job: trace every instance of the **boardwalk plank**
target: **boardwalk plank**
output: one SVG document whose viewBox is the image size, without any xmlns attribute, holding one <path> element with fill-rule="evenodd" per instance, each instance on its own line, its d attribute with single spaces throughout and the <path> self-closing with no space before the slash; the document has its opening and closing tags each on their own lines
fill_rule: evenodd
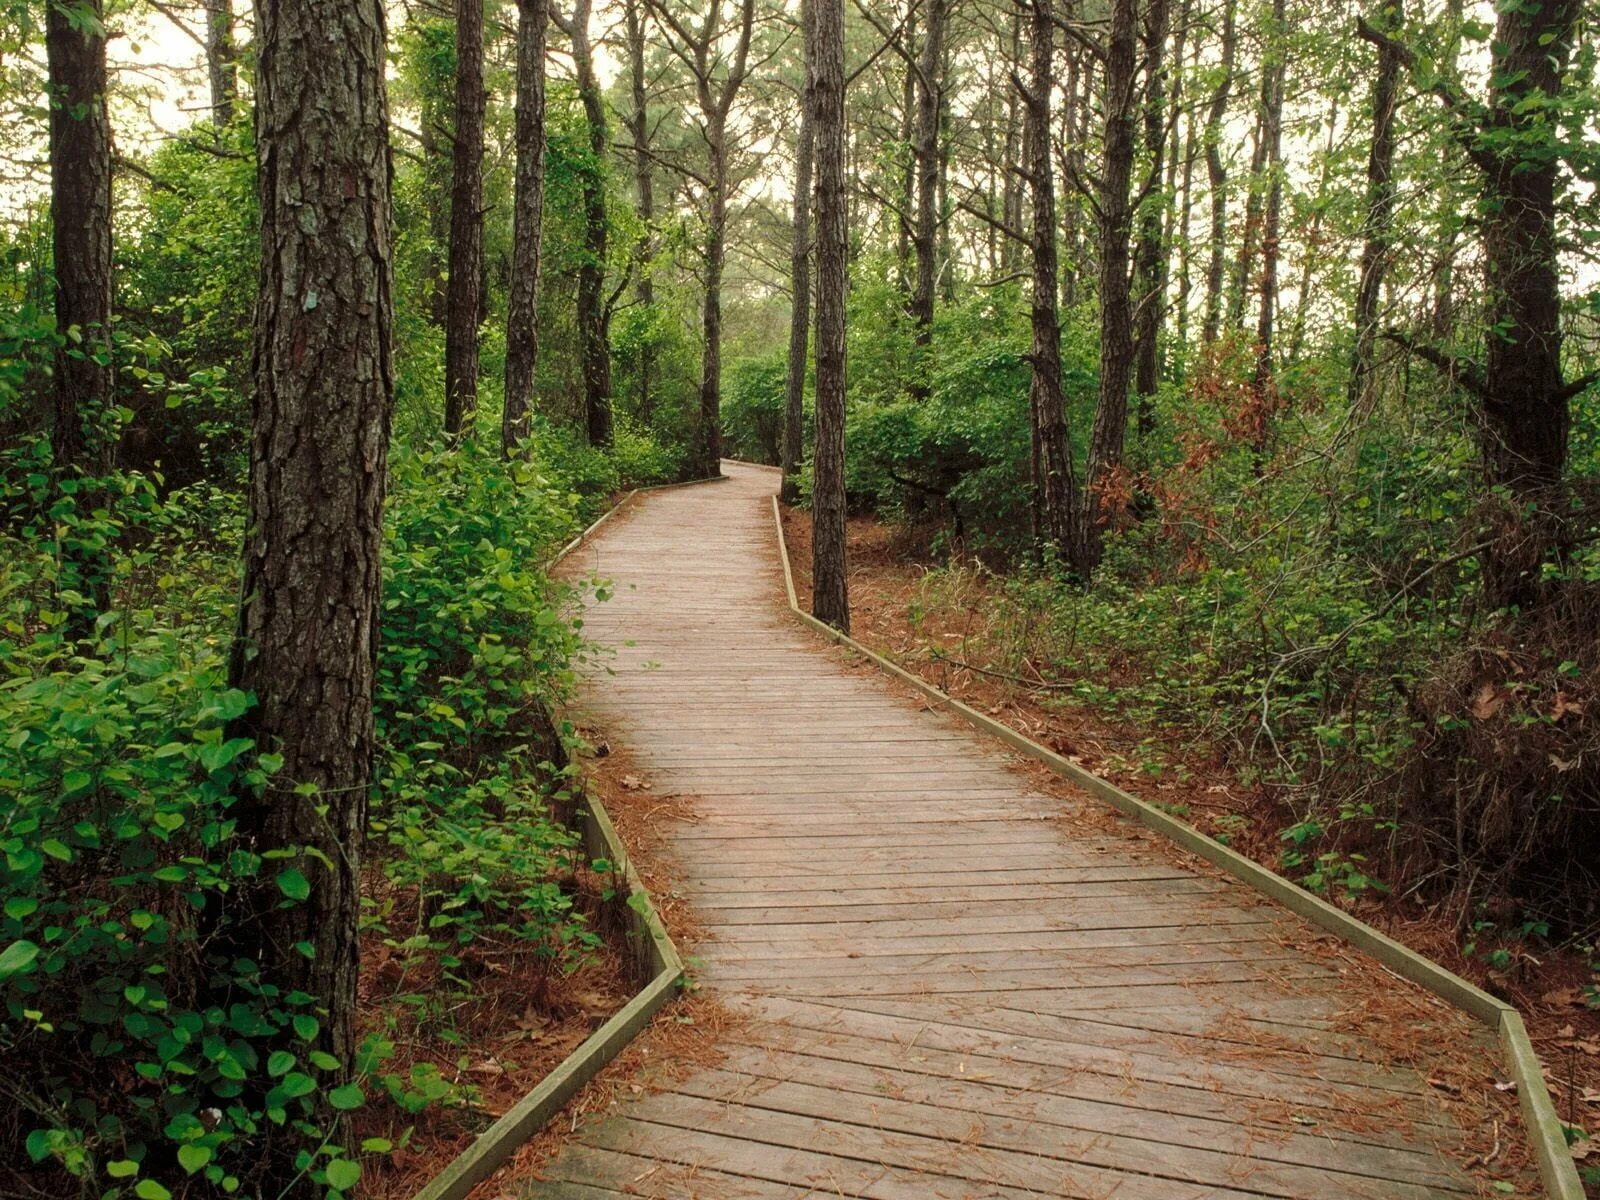
<svg viewBox="0 0 1600 1200">
<path fill-rule="evenodd" d="M 1431 1053 L 1469 1064 L 1486 1093 L 1501 1066 L 1491 1040 L 1458 1013 L 1411 996 L 1422 1046 L 1396 1052 L 1361 1019 L 1375 975 L 1302 921 L 1061 784 L 1042 791 L 1009 754 L 799 627 L 783 609 L 768 507 L 772 475 L 735 465 L 732 483 L 652 494 L 580 552 L 573 569 L 614 580 L 614 597 L 585 614 L 590 635 L 616 648 L 584 682 L 584 726 L 627 755 L 653 798 L 679 797 L 690 817 L 670 828 L 660 860 L 674 903 L 704 931 L 699 978 L 734 1014 L 718 1034 L 721 1058 L 580 1125 L 572 1142 L 520 1189 L 531 1200 L 600 1200 L 616 1196 L 757 1200 L 834 1196 L 873 1200 L 1247 1200 L 1451 1200 L 1483 1190 L 1466 1168 L 1462 1119 L 1487 1100 L 1430 1088 Z"/>
</svg>

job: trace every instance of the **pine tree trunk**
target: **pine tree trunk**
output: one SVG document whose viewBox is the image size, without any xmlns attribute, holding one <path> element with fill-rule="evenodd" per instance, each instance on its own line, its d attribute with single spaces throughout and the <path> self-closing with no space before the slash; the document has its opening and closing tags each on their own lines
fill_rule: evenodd
<svg viewBox="0 0 1600 1200">
<path fill-rule="evenodd" d="M 1206 280 L 1206 293 L 1202 335 L 1202 344 L 1209 345 L 1215 342 L 1220 333 L 1225 282 L 1225 259 L 1227 243 L 1227 173 L 1223 153 L 1224 123 L 1231 94 L 1237 45 L 1237 0 L 1224 0 L 1221 42 L 1221 64 L 1218 81 L 1209 104 L 1204 138 L 1211 209 L 1209 257 Z"/>
<path fill-rule="evenodd" d="M 1071 565 L 1080 578 L 1087 581 L 1101 562 L 1106 514 L 1105 489 L 1123 462 L 1132 356 L 1132 312 L 1129 274 L 1131 211 L 1130 188 L 1135 155 L 1135 122 L 1137 107 L 1137 0 L 1113 0 L 1105 45 L 1103 101 L 1103 159 L 1098 190 L 1099 292 L 1101 312 L 1100 379 L 1089 449 L 1084 494 L 1077 508 Z"/>
<path fill-rule="evenodd" d="M 722 289 L 726 250 L 727 187 L 726 116 L 713 113 L 706 134 L 710 155 L 710 182 L 704 262 L 705 282 L 703 305 L 703 350 L 699 413 L 691 474 L 703 478 L 721 475 L 720 382 L 721 377 Z"/>
<path fill-rule="evenodd" d="M 237 73 L 232 0 L 205 0 L 206 25 L 205 44 L 212 117 L 214 123 L 219 129 L 233 122 L 237 97 Z"/>
<path fill-rule="evenodd" d="M 1135 392 L 1138 397 L 1137 426 L 1141 440 L 1155 433 L 1154 399 L 1159 379 L 1158 344 L 1165 302 L 1165 266 L 1167 245 L 1164 236 L 1165 213 L 1169 203 L 1166 191 L 1151 187 L 1139 214 L 1139 234 L 1135 261 L 1137 308 L 1134 327 Z M 1164 165 L 1167 133 L 1166 48 L 1170 8 L 1167 0 L 1145 0 L 1143 33 L 1145 89 L 1143 111 L 1144 149 L 1152 182 L 1159 177 Z"/>
<path fill-rule="evenodd" d="M 537 321 L 541 272 L 546 140 L 545 48 L 549 0 L 518 0 L 516 55 L 515 165 L 512 262 L 508 293 L 504 406 L 502 417 L 502 449 L 509 458 L 529 435 L 539 346 Z"/>
<path fill-rule="evenodd" d="M 1347 404 L 1353 409 L 1366 406 L 1377 330 L 1378 308 L 1389 257 L 1395 194 L 1393 170 L 1396 141 L 1395 120 L 1398 109 L 1403 62 L 1395 46 L 1378 47 L 1378 69 L 1372 91 L 1372 134 L 1368 158 L 1366 205 L 1359 279 L 1353 317 L 1355 338 L 1347 387 Z M 1402 0 L 1385 0 L 1380 19 L 1381 27 L 1396 32 L 1403 23 Z"/>
<path fill-rule="evenodd" d="M 654 165 L 650 156 L 650 135 L 645 70 L 645 30 L 642 0 L 625 0 L 624 9 L 631 101 L 628 126 L 632 143 L 637 209 L 641 230 L 637 251 L 640 262 L 636 291 L 639 302 L 647 312 L 653 310 L 655 303 L 654 280 L 650 259 L 653 253 L 654 193 Z M 637 368 L 637 411 L 639 420 L 648 427 L 653 419 L 655 350 L 653 337 L 646 337 L 639 348 Z"/>
<path fill-rule="evenodd" d="M 796 155 L 791 256 L 792 307 L 786 381 L 784 422 L 781 459 L 782 473 L 781 497 L 785 503 L 795 503 L 799 499 L 798 474 L 803 453 L 804 396 L 811 313 L 810 292 L 811 215 L 815 132 L 811 55 L 814 39 L 810 28 L 811 11 L 816 0 L 801 0 L 800 10 L 805 52 L 804 80 Z"/>
<path fill-rule="evenodd" d="M 1028 168 L 1032 191 L 1032 370 L 1029 395 L 1033 440 L 1035 536 L 1065 560 L 1069 555 L 1077 495 L 1061 374 L 1060 332 L 1057 305 L 1057 236 L 1053 177 L 1051 96 L 1053 87 L 1055 23 L 1050 0 L 1033 0 L 1031 24 L 1031 79 L 1024 101 L 1027 122 Z"/>
<path fill-rule="evenodd" d="M 924 37 L 916 70 L 916 121 L 913 141 L 916 182 L 912 245 L 915 261 L 915 279 L 909 308 L 916 345 L 924 351 L 931 344 L 938 267 L 939 204 L 943 50 L 948 0 L 928 0 Z M 914 398 L 925 398 L 928 394 L 926 355 L 919 355 L 910 390 Z"/>
<path fill-rule="evenodd" d="M 1544 576 L 1546 566 L 1563 564 L 1571 545 L 1564 478 L 1571 425 L 1569 389 L 1564 385 L 1556 205 L 1562 167 L 1559 156 L 1548 151 L 1551 134 L 1540 126 L 1550 98 L 1559 94 L 1571 49 L 1578 8 L 1576 0 L 1533 0 L 1521 5 L 1501 5 L 1495 35 L 1489 125 L 1503 133 L 1499 151 L 1479 150 L 1486 179 L 1483 232 L 1489 308 L 1482 404 L 1482 437 L 1487 483 L 1511 497 L 1496 526 L 1496 540 L 1482 563 L 1487 599 L 1495 607 L 1532 605 L 1549 592 Z"/>
<path fill-rule="evenodd" d="M 1275 325 L 1277 313 L 1283 174 L 1281 159 L 1282 117 L 1288 48 L 1285 0 L 1273 0 L 1270 30 L 1263 61 L 1262 108 L 1263 166 L 1266 189 L 1262 213 L 1260 293 L 1256 343 L 1257 352 L 1254 383 L 1259 399 L 1259 413 L 1254 450 L 1258 464 L 1264 460 L 1272 420 L 1280 403 L 1275 384 Z"/>
<path fill-rule="evenodd" d="M 844 188 L 845 106 L 843 0 L 810 0 L 811 10 L 816 172 L 817 275 L 816 410 L 813 462 L 813 615 L 846 633 L 849 627 L 844 450 L 847 260 L 846 198 Z"/>
<path fill-rule="evenodd" d="M 456 84 L 448 280 L 446 304 L 446 394 L 444 431 L 452 441 L 471 435 L 476 411 L 479 362 L 479 330 L 483 314 L 482 173 L 486 95 L 484 81 L 484 0 L 456 0 Z"/>
<path fill-rule="evenodd" d="M 385 83 L 385 11 L 381 0 L 256 0 L 256 126 L 261 224 L 250 473 L 240 621 L 229 673 L 232 686 L 255 695 L 257 703 L 229 731 L 284 759 L 270 789 L 241 795 L 233 808 L 242 844 L 257 853 L 292 852 L 269 863 L 258 885 L 233 894 L 212 948 L 220 960 L 247 959 L 284 992 L 304 991 L 322 1012 L 318 1045 L 351 1073 L 354 1061 L 360 870 L 374 744 L 372 706 L 381 583 L 381 526 L 392 399 L 390 178 Z M 314 1149 L 286 1131 L 265 1152 L 262 1194 L 298 1198 L 324 1195 L 293 1160 L 296 1149 Z M 307 900 L 288 904 L 276 878 L 293 868 L 311 882 Z M 325 1112 L 324 1127 L 341 1142 L 339 1114 Z"/>
<path fill-rule="evenodd" d="M 579 0 L 569 29 L 578 87 L 588 132 L 590 159 L 582 173 L 584 220 L 584 251 L 578 274 L 577 308 L 587 436 L 591 446 L 610 447 L 613 439 L 613 424 L 608 320 L 604 290 L 608 235 L 605 187 L 605 170 L 608 136 L 603 99 L 595 71 L 588 27 L 591 13 L 590 0 Z"/>
<path fill-rule="evenodd" d="M 77 28 L 58 4 L 47 4 L 46 50 L 52 99 L 49 123 L 52 239 L 55 273 L 55 314 L 59 332 L 78 331 L 79 336 L 57 348 L 54 365 L 52 447 L 55 470 L 63 478 L 76 474 L 99 475 L 109 468 L 112 447 L 105 427 L 113 401 L 114 376 L 111 331 L 113 296 L 112 255 L 112 135 L 107 106 L 107 72 L 100 0 L 89 5 L 96 23 L 92 28 Z"/>
</svg>

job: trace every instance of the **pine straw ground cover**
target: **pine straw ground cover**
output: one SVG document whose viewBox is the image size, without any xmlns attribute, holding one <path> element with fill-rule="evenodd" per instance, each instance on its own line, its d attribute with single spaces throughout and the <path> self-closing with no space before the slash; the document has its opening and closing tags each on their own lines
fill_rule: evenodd
<svg viewBox="0 0 1600 1200">
<path fill-rule="evenodd" d="M 694 950 L 704 935 L 692 909 L 677 894 L 666 831 L 694 817 L 693 797 L 657 794 L 647 774 L 636 766 L 623 748 L 597 728 L 580 730 L 591 749 L 582 762 L 590 793 L 599 797 L 673 941 L 688 966 L 689 980 L 681 995 L 530 1140 L 501 1169 L 474 1189 L 468 1200 L 519 1200 L 528 1181 L 539 1177 L 541 1167 L 566 1145 L 583 1122 L 600 1118 L 624 1100 L 667 1086 L 696 1070 L 714 1067 L 722 1060 L 721 1037 L 740 1018 L 693 984 Z"/>
<path fill-rule="evenodd" d="M 930 565 L 900 528 L 860 516 L 849 521 L 852 634 L 856 639 L 969 705 L 1221 839 L 1231 847 L 1285 874 L 1283 830 L 1296 819 L 1278 794 L 1263 785 L 1245 783 L 1223 752 L 1182 728 L 1144 729 L 1074 700 L 1069 692 L 1011 675 L 987 660 L 984 630 L 993 596 L 979 571 L 965 577 L 958 597 L 921 586 Z M 1422 899 L 1399 885 L 1389 892 L 1333 890 L 1327 897 L 1393 938 L 1518 1007 L 1527 1023 L 1560 1116 L 1571 1128 L 1593 1131 L 1600 1126 L 1600 1011 L 1590 1006 L 1597 981 L 1588 955 L 1525 943 L 1499 946 L 1493 956 L 1474 951 L 1459 908 Z M 1396 1061 L 1428 1066 L 1425 1075 L 1457 1116 L 1479 1115 L 1457 1157 L 1480 1168 L 1487 1158 L 1491 1174 L 1517 1168 L 1507 1130 L 1520 1129 L 1520 1117 L 1507 1097 L 1474 1072 L 1436 1031 L 1420 1044 L 1409 1043 L 1416 1014 L 1395 1009 L 1394 984 L 1378 967 L 1308 927 L 1308 945 L 1339 961 L 1339 971 L 1375 971 L 1363 1008 L 1340 1014 L 1340 1032 L 1371 1040 Z M 784 509 L 784 529 L 801 605 L 809 604 L 810 520 L 804 511 Z M 1062 789 L 1064 783 L 1043 767 L 1026 768 L 1035 787 Z M 1574 1149 L 1581 1168 L 1598 1164 L 1600 1153 L 1581 1140 Z M 1250 1048 L 1262 1048 L 1260 1029 L 1240 1023 Z M 1600 1200 L 1600 1183 L 1585 1171 L 1589 1194 Z M 1194 860 L 1197 871 L 1216 870 Z"/>
</svg>

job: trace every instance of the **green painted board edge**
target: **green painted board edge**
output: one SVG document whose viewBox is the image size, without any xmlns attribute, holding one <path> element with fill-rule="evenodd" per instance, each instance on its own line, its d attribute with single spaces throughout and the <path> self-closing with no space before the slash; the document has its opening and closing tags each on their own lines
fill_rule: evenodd
<svg viewBox="0 0 1600 1200">
<path fill-rule="evenodd" d="M 1426 989 L 1478 1019 L 1496 1032 L 1517 1090 L 1519 1102 L 1549 1200 L 1585 1200 L 1585 1194 L 1531 1040 L 1516 1009 L 1317 896 L 990 717 L 975 710 L 800 608 L 782 523 L 782 510 L 776 495 L 771 502 L 789 607 L 803 623 L 855 652 L 938 705 L 1087 790 L 1112 807 L 1181 846 L 1306 919 L 1360 948 L 1394 973 Z"/>
<path fill-rule="evenodd" d="M 673 998 L 683 977 L 683 963 L 602 803 L 590 796 L 577 809 L 586 852 L 595 858 L 606 858 L 626 884 L 630 939 L 651 977 L 644 987 L 572 1052 L 537 1085 L 416 1194 L 413 1200 L 460 1200 L 499 1167 L 647 1027 L 653 1016 Z M 613 517 L 641 493 L 720 481 L 725 475 L 712 478 L 631 490 L 547 562 L 552 569 L 591 538 Z"/>
</svg>

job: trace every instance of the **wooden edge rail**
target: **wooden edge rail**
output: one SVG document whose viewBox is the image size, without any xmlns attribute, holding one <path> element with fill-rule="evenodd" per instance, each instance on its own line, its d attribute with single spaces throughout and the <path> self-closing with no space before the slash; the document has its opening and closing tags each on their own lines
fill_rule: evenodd
<svg viewBox="0 0 1600 1200">
<path fill-rule="evenodd" d="M 626 1003 L 415 1195 L 414 1200 L 462 1200 L 476 1185 L 486 1179 L 628 1045 L 673 996 L 682 980 L 684 964 L 602 803 L 590 795 L 578 805 L 576 816 L 585 851 L 592 859 L 605 859 L 624 884 L 630 950 L 649 981 Z M 551 569 L 591 539 L 599 529 L 641 493 L 715 482 L 727 477 L 718 477 L 630 490 L 547 562 Z"/>
<path fill-rule="evenodd" d="M 1363 950 L 1395 974 L 1430 991 L 1493 1029 L 1512 1075 L 1547 1195 L 1552 1200 L 1584 1200 L 1585 1195 L 1537 1055 L 1517 1009 L 1272 871 L 951 696 L 808 613 L 800 606 L 783 528 L 781 506 L 774 495 L 772 505 L 788 604 L 801 621 L 871 662 L 939 706 L 1087 790 L 1101 800 L 1306 919 Z"/>
</svg>

